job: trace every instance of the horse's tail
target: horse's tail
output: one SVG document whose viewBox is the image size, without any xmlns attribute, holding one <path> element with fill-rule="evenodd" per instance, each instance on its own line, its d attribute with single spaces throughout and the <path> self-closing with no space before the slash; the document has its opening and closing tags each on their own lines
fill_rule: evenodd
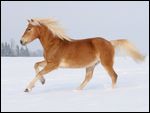
<svg viewBox="0 0 150 113">
<path fill-rule="evenodd" d="M 118 54 L 122 53 L 126 55 L 131 57 L 132 58 L 136 61 L 144 61 L 145 56 L 142 55 L 136 48 L 132 43 L 125 39 L 117 39 L 119 40 L 114 40 L 110 41 L 111 43 L 114 47 L 116 52 L 120 53 Z"/>
</svg>

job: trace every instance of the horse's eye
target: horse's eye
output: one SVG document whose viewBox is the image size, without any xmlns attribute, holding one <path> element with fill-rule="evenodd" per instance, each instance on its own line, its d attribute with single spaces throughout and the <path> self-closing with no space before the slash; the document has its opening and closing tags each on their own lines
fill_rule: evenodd
<svg viewBox="0 0 150 113">
<path fill-rule="evenodd" d="M 32 30 L 30 29 L 32 28 L 28 28 L 28 31 Z"/>
</svg>

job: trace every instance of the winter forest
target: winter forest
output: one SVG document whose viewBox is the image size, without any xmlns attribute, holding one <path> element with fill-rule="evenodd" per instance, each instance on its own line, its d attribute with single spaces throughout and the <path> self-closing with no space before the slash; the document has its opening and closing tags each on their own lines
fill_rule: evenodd
<svg viewBox="0 0 150 113">
<path fill-rule="evenodd" d="M 24 57 L 22 56 L 29 57 L 37 57 L 42 56 L 42 50 L 39 49 L 35 51 L 32 51 L 27 48 L 27 46 L 24 47 L 17 44 L 15 42 L 12 38 L 10 41 L 11 42 L 1 42 L 1 56 L 6 57 L 21 57 L 19 56 Z"/>
</svg>

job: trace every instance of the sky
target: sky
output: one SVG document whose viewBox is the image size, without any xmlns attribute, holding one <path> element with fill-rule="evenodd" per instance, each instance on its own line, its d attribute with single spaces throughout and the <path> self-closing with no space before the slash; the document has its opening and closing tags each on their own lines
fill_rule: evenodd
<svg viewBox="0 0 150 113">
<path fill-rule="evenodd" d="M 54 18 L 59 21 L 60 25 L 65 29 L 67 35 L 74 39 L 90 38 L 95 37 L 102 37 L 106 39 L 111 40 L 122 38 L 128 39 L 129 40 L 136 45 L 139 50 L 144 54 L 148 54 L 149 48 L 149 2 L 147 1 L 105 1 L 107 2 L 101 1 L 35 1 L 2 1 L 1 4 L 1 41 L 9 41 L 13 38 L 16 42 L 18 44 L 27 26 L 27 19 L 36 18 Z M 28 44 L 28 48 L 32 50 L 43 49 L 38 39 L 32 42 L 32 43 Z"/>
</svg>

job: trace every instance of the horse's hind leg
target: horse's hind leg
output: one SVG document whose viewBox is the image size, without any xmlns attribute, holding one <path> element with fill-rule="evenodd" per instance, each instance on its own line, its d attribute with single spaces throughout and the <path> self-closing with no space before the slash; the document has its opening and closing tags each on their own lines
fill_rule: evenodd
<svg viewBox="0 0 150 113">
<path fill-rule="evenodd" d="M 82 90 L 87 84 L 91 79 L 93 75 L 93 70 L 94 72 L 95 65 L 91 66 L 86 68 L 86 75 L 84 81 L 83 81 L 78 89 L 78 90 Z"/>
<path fill-rule="evenodd" d="M 112 88 L 114 88 L 117 81 L 117 75 L 114 69 L 113 68 L 114 58 L 114 54 L 115 52 L 113 47 L 111 46 L 113 45 L 106 45 L 108 46 L 104 46 L 103 50 L 100 51 L 100 55 L 99 58 L 101 59 L 99 59 L 102 65 L 106 70 L 110 76 L 112 81 Z"/>
<path fill-rule="evenodd" d="M 112 66 L 104 66 L 104 67 L 107 71 L 111 78 L 112 82 L 112 88 L 116 88 L 115 87 L 117 80 L 117 75 Z"/>
<path fill-rule="evenodd" d="M 110 57 L 111 55 L 109 57 L 109 58 L 106 57 L 102 59 L 101 57 L 101 63 L 104 67 L 110 76 L 112 81 L 112 88 L 114 88 L 117 81 L 117 75 L 113 68 L 113 57 Z"/>
<path fill-rule="evenodd" d="M 44 68 L 46 65 L 47 64 L 45 60 L 40 62 L 35 63 L 34 67 L 36 72 L 36 75 L 40 72 L 39 67 L 40 67 Z M 43 76 L 39 79 L 42 84 L 46 83 L 45 82 L 45 78 Z"/>
</svg>

